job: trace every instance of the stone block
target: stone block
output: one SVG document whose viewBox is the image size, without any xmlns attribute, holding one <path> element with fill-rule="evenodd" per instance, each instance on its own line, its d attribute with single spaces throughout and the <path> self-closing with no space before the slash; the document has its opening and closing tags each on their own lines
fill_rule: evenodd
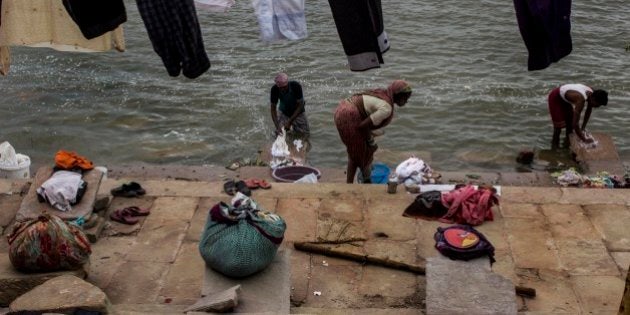
<svg viewBox="0 0 630 315">
<path fill-rule="evenodd" d="M 177 220 L 167 221 L 153 222 L 148 229 L 148 220 L 142 230 L 138 233 L 137 240 L 127 255 L 126 259 L 130 261 L 146 261 L 170 263 L 174 262 L 184 239 L 188 226 L 188 222 Z"/>
<path fill-rule="evenodd" d="M 100 212 L 107 209 L 110 205 L 112 201 L 113 197 L 111 194 L 97 194 L 96 198 L 94 203 L 93 212 Z"/>
<path fill-rule="evenodd" d="M 626 315 L 630 313 L 630 269 L 629 267 L 627 274 L 625 282 L 625 287 L 621 303 L 619 309 L 619 314 L 621 314 Z"/>
<path fill-rule="evenodd" d="M 539 206 L 535 204 L 527 203 L 521 203 L 511 202 L 502 202 L 500 206 L 500 210 L 503 217 L 526 218 L 541 218 L 541 213 L 537 210 L 539 210 Z"/>
<path fill-rule="evenodd" d="M 502 187 L 501 202 L 528 203 L 535 204 L 554 203 L 558 203 L 563 194 L 562 190 L 560 188 L 540 187 L 514 187 L 509 186 L 505 187 Z"/>
<path fill-rule="evenodd" d="M 142 261 L 137 262 L 131 261 L 122 264 L 118 269 L 107 286 L 102 290 L 107 294 L 112 304 L 158 304 L 158 296 L 161 286 L 170 267 L 169 263 Z"/>
<path fill-rule="evenodd" d="M 627 272 L 630 267 L 630 252 L 610 252 L 610 254 L 613 258 L 622 274 L 622 278 L 626 277 Z"/>
<path fill-rule="evenodd" d="M 359 281 L 358 288 L 358 296 L 385 298 L 397 300 L 399 304 L 402 304 L 405 298 L 413 297 L 417 290 L 417 277 L 414 273 L 382 267 L 367 265 L 363 267 L 362 276 Z"/>
<path fill-rule="evenodd" d="M 102 172 L 96 169 L 91 170 L 83 174 L 83 179 L 87 184 L 87 188 L 83 197 L 79 203 L 73 206 L 71 210 L 67 211 L 61 211 L 54 208 L 47 203 L 39 203 L 36 191 L 45 181 L 49 179 L 53 172 L 52 167 L 44 166 L 39 169 L 34 177 L 33 182 L 27 194 L 24 198 L 16 215 L 16 220 L 34 219 L 38 217 L 44 208 L 49 213 L 53 214 L 65 220 L 74 220 L 81 217 L 86 217 L 92 213 L 95 199 L 103 176 Z"/>
<path fill-rule="evenodd" d="M 499 179 L 499 184 L 503 186 L 540 186 L 538 182 L 538 177 L 536 173 L 531 172 L 527 173 L 515 172 L 501 172 Z"/>
<path fill-rule="evenodd" d="M 310 254 L 298 251 L 291 251 L 290 264 L 291 269 L 290 273 L 291 293 L 290 298 L 292 306 L 301 306 L 306 300 L 309 294 L 313 293 L 308 291 L 311 274 L 311 256 Z M 328 257 L 313 255 L 313 259 L 314 263 L 322 263 L 323 260 L 328 260 Z"/>
<path fill-rule="evenodd" d="M 519 279 L 518 285 L 535 288 L 537 294 L 535 298 L 531 299 L 524 299 L 525 305 L 525 309 L 533 314 L 564 314 L 568 315 L 577 314 L 581 314 L 581 309 L 575 292 L 570 281 L 570 277 L 564 273 L 555 271 L 540 269 L 518 269 L 517 274 Z"/>
<path fill-rule="evenodd" d="M 418 258 L 416 252 L 417 248 L 415 240 L 408 241 L 404 242 L 388 240 L 378 240 L 370 240 L 364 243 L 364 247 L 366 254 L 372 257 L 384 260 L 391 260 L 405 263 L 411 265 L 417 265 L 423 261 Z"/>
<path fill-rule="evenodd" d="M 511 247 L 515 266 L 519 268 L 533 268 L 542 269 L 559 270 L 560 266 L 557 254 L 557 249 L 551 233 L 547 230 L 544 221 L 540 219 L 520 218 L 505 218 L 505 227 L 508 241 Z"/>
<path fill-rule="evenodd" d="M 91 262 L 89 268 L 89 275 L 86 280 L 100 288 L 106 288 L 119 269 L 125 262 L 125 257 L 128 252 L 135 242 L 135 238 L 129 237 L 107 237 L 105 238 L 101 238 L 99 242 L 92 244 L 92 253 L 90 257 Z"/>
<path fill-rule="evenodd" d="M 440 182 L 444 184 L 469 184 L 476 185 L 483 184 L 494 185 L 500 182 L 500 174 L 492 172 L 441 172 L 442 178 L 441 176 Z"/>
<path fill-rule="evenodd" d="M 320 218 L 332 218 L 349 221 L 363 221 L 363 211 L 366 207 L 364 198 L 342 199 L 334 198 L 336 199 L 322 199 L 319 211 Z"/>
<path fill-rule="evenodd" d="M 285 234 L 285 241 L 290 242 L 311 242 L 316 241 L 318 211 L 320 204 L 320 199 L 306 198 L 308 199 L 279 199 L 277 214 L 279 215 L 285 220 L 287 227 Z"/>
<path fill-rule="evenodd" d="M 402 199 L 393 199 L 389 200 L 377 199 L 368 199 L 366 207 L 366 228 L 368 237 L 372 238 L 374 235 L 382 233 L 388 235 L 388 239 L 400 241 L 413 240 L 416 236 L 416 224 L 414 219 L 406 218 L 401 215 L 410 203 L 406 200 Z"/>
<path fill-rule="evenodd" d="M 615 167 L 623 171 L 623 166 L 621 163 L 616 147 L 612 138 L 610 135 L 603 133 L 592 133 L 592 135 L 598 142 L 597 147 L 588 149 L 583 146 L 575 134 L 570 134 L 570 149 L 575 156 L 575 160 L 585 169 L 586 169 L 588 174 L 594 174 L 599 171 L 611 171 L 610 166 L 617 166 Z M 605 163 L 592 163 L 595 162 L 599 162 L 601 161 L 605 161 Z"/>
<path fill-rule="evenodd" d="M 324 220 L 319 219 L 317 225 L 317 242 L 328 243 L 341 243 L 359 241 L 364 241 L 367 239 L 361 222 L 352 223 L 348 221 L 331 218 L 323 219 Z"/>
<path fill-rule="evenodd" d="M 630 208 L 623 205 L 588 205 L 584 207 L 587 215 L 601 236 L 608 249 L 612 251 L 630 251 L 630 237 L 626 230 L 630 223 Z"/>
<path fill-rule="evenodd" d="M 570 204 L 546 204 L 540 206 L 543 213 L 547 218 L 550 230 L 553 236 L 557 241 L 564 240 L 569 241 L 580 240 L 601 242 L 601 236 L 597 232 L 589 219 L 585 214 L 581 206 Z"/>
<path fill-rule="evenodd" d="M 488 268 L 489 264 L 487 259 L 479 259 L 466 262 L 452 260 L 442 257 L 427 258 L 426 278 L 427 282 L 426 305 L 427 315 L 437 314 L 517 314 L 517 308 L 516 297 L 514 292 L 515 288 L 511 281 L 491 272 Z M 457 298 L 444 298 L 448 296 Z"/>
<path fill-rule="evenodd" d="M 47 273 L 23 273 L 15 270 L 11 263 L 8 255 L 4 254 L 0 256 L 0 289 L 0 306 L 7 306 L 17 297 L 29 291 L 35 287 L 53 278 L 63 275 L 72 275 L 81 278 L 85 278 L 87 274 L 86 269 L 89 266 L 84 266 L 85 268 L 71 271 L 63 271 Z"/>
<path fill-rule="evenodd" d="M 358 301 L 355 300 L 358 293 L 357 285 L 360 279 L 362 267 L 357 265 L 351 266 L 330 266 L 314 265 L 312 268 L 312 273 L 310 281 L 308 297 L 305 305 L 309 307 L 338 308 L 349 308 Z M 322 294 L 314 294 L 318 292 Z"/>
<path fill-rule="evenodd" d="M 620 276 L 619 271 L 614 261 L 607 251 L 601 240 L 588 241 L 580 240 L 557 240 L 556 245 L 558 249 L 558 255 L 562 266 L 566 269 L 569 274 L 575 275 Z"/>
<path fill-rule="evenodd" d="M 160 292 L 160 297 L 164 300 L 170 300 L 170 303 L 177 304 L 190 304 L 196 301 L 201 295 L 201 290 L 203 282 L 203 276 L 205 267 L 205 263 L 200 255 L 197 242 L 185 242 L 181 248 L 174 263 L 171 265 Z"/>
<path fill-rule="evenodd" d="M 105 293 L 95 286 L 77 277 L 68 275 L 63 275 L 49 280 L 38 286 L 14 300 L 10 305 L 11 312 L 34 312 L 65 313 L 80 310 L 104 313 L 106 314 L 110 312 L 110 303 Z"/>
<path fill-rule="evenodd" d="M 97 217 L 95 218 L 96 222 L 95 225 L 91 227 L 84 230 L 84 232 L 86 236 L 91 243 L 96 243 L 98 240 L 106 224 L 107 220 L 95 214 L 92 215 Z"/>
<path fill-rule="evenodd" d="M 623 296 L 625 281 L 618 277 L 610 276 L 572 276 L 571 281 L 580 301 L 582 308 L 584 314 L 614 314 L 618 311 L 620 302 Z"/>
<path fill-rule="evenodd" d="M 235 313 L 263 313 L 268 312 L 276 314 L 288 314 L 290 311 L 290 289 L 291 285 L 290 280 L 290 250 L 286 248 L 281 248 L 278 252 L 273 262 L 265 269 L 258 273 L 242 279 L 235 279 L 224 276 L 208 267 L 205 268 L 205 273 L 202 290 L 202 296 L 207 296 L 214 293 L 222 291 L 240 284 L 242 288 L 242 293 L 239 299 L 239 305 L 232 311 Z"/>
<path fill-rule="evenodd" d="M 194 304 L 185 310 L 185 312 L 197 311 L 210 312 L 226 312 L 231 310 L 238 305 L 238 299 L 240 294 L 241 288 L 240 284 L 230 288 L 223 291 L 217 292 L 204 297 L 200 299 Z"/>
<path fill-rule="evenodd" d="M 588 188 L 561 188 L 562 192 L 562 196 L 557 203 L 588 205 L 606 204 L 610 205 L 614 204 L 619 205 L 626 205 L 630 200 L 630 194 L 628 194 L 626 189 L 610 189 Z"/>
<path fill-rule="evenodd" d="M 23 197 L 19 195 L 14 194 L 10 195 L 0 195 L 0 227 L 7 227 L 14 219 L 22 201 Z"/>
</svg>

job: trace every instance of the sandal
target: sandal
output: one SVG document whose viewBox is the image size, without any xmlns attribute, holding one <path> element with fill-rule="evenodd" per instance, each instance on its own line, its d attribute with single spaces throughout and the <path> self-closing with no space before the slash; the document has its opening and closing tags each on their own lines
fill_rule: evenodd
<svg viewBox="0 0 630 315">
<path fill-rule="evenodd" d="M 124 209 L 119 209 L 110 214 L 110 219 L 117 222 L 124 224 L 131 225 L 138 223 L 139 219 L 134 217 L 133 216 L 130 212 L 128 212 Z"/>
<path fill-rule="evenodd" d="M 121 210 L 124 211 L 125 211 L 134 217 L 141 216 L 148 216 L 150 213 L 150 209 L 142 209 L 136 206 L 130 206 L 132 207 L 128 207 Z"/>
<path fill-rule="evenodd" d="M 260 187 L 258 179 L 252 178 L 251 178 L 244 181 L 247 187 L 251 189 L 256 189 Z"/>
<path fill-rule="evenodd" d="M 224 192 L 231 196 L 236 195 L 234 194 L 238 191 L 235 183 L 233 180 L 229 180 L 225 182 L 223 188 L 224 188 Z"/>
<path fill-rule="evenodd" d="M 141 196 L 146 194 L 146 192 L 141 186 L 141 185 L 136 182 L 131 182 L 128 184 L 122 184 L 121 186 L 114 188 L 110 191 L 113 196 L 126 197 L 134 197 Z"/>
<path fill-rule="evenodd" d="M 258 186 L 259 187 L 263 189 L 269 189 L 271 188 L 271 184 L 264 179 L 257 179 L 256 182 Z"/>
<path fill-rule="evenodd" d="M 248 187 L 244 181 L 241 180 L 235 183 L 237 191 L 249 197 L 250 195 L 251 197 L 251 191 Z"/>
</svg>

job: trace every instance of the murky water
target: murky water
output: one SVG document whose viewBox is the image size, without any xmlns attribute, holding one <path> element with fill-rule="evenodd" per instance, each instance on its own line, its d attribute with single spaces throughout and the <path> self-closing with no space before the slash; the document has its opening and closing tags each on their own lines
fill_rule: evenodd
<svg viewBox="0 0 630 315">
<path fill-rule="evenodd" d="M 196 80 L 169 77 L 152 48 L 134 2 L 126 0 L 129 22 L 124 25 L 128 51 L 93 54 L 58 52 L 50 49 L 15 47 L 10 75 L 0 79 L 0 140 L 8 140 L 20 152 L 31 156 L 35 163 L 49 163 L 58 148 L 75 150 L 100 164 L 147 163 L 224 164 L 237 157 L 251 156 L 270 139 L 271 125 L 268 96 L 274 74 L 281 69 L 303 83 L 312 133 L 311 163 L 316 166 L 344 167 L 345 149 L 338 137 L 332 118 L 338 100 L 364 88 L 385 86 L 393 79 L 404 78 L 413 85 L 414 93 L 407 106 L 400 109 L 378 146 L 395 151 L 430 151 L 432 168 L 443 170 L 512 170 L 517 152 L 522 148 L 548 149 L 552 130 L 546 106 L 546 95 L 555 85 L 578 81 L 610 92 L 609 107 L 594 111 L 588 130 L 612 134 L 622 157 L 630 157 L 630 141 L 627 137 L 630 117 L 630 53 L 625 48 L 630 42 L 630 7 L 628 1 L 574 1 L 572 18 L 573 53 L 548 69 L 535 72 L 526 71 L 527 52 L 519 34 L 512 1 L 413 1 L 389 0 L 382 3 L 392 49 L 384 55 L 386 63 L 379 69 L 356 73 L 349 71 L 327 1 L 307 1 L 308 38 L 302 41 L 265 44 L 258 39 L 258 25 L 249 1 L 240 1 L 226 14 L 199 12 L 206 48 L 212 63 L 211 70 Z"/>
</svg>

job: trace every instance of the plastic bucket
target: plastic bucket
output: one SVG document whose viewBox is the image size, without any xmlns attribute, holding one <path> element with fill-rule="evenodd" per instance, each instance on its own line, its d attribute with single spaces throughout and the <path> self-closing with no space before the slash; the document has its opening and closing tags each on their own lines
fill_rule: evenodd
<svg viewBox="0 0 630 315">
<path fill-rule="evenodd" d="M 31 162 L 29 157 L 23 155 L 22 157 L 23 159 L 18 166 L 5 166 L 0 163 L 0 178 L 7 179 L 26 179 L 30 178 L 30 166 Z"/>
<path fill-rule="evenodd" d="M 377 162 L 372 164 L 371 169 L 371 180 L 372 184 L 385 184 L 388 182 L 388 178 L 391 171 L 389 167 L 383 163 Z M 357 179 L 358 183 L 363 183 L 363 174 L 359 169 Z"/>
<path fill-rule="evenodd" d="M 291 183 L 309 174 L 314 173 L 318 179 L 321 177 L 321 172 L 317 169 L 312 167 L 306 166 L 288 166 L 284 167 L 280 167 L 273 170 L 272 176 L 275 180 L 279 182 L 284 182 Z"/>
</svg>

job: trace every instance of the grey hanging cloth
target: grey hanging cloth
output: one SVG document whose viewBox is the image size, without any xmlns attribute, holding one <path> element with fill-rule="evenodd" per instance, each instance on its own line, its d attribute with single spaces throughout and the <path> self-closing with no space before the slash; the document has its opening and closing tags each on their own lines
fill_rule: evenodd
<svg viewBox="0 0 630 315">
<path fill-rule="evenodd" d="M 382 55 L 389 49 L 389 43 L 387 35 L 384 29 L 381 0 L 329 0 L 329 2 L 338 33 L 340 37 L 344 51 L 347 56 L 350 70 L 355 71 L 363 71 L 378 67 L 384 63 Z"/>
<path fill-rule="evenodd" d="M 570 32 L 571 26 L 570 22 L 571 6 L 571 0 L 513 0 L 520 32 L 529 53 L 528 62 L 528 71 L 545 69 L 551 64 L 570 54 L 572 50 L 572 42 Z"/>
<path fill-rule="evenodd" d="M 136 0 L 137 5 L 155 52 L 160 56 L 170 76 L 176 77 L 182 72 L 184 76 L 192 79 L 198 77 L 210 68 L 210 62 L 206 53 L 193 0 Z"/>
<path fill-rule="evenodd" d="M 127 16 L 123 0 L 63 0 L 63 4 L 70 16 L 77 25 L 86 39 L 90 39 L 95 38 L 115 29 L 121 24 L 127 21 Z"/>
</svg>

